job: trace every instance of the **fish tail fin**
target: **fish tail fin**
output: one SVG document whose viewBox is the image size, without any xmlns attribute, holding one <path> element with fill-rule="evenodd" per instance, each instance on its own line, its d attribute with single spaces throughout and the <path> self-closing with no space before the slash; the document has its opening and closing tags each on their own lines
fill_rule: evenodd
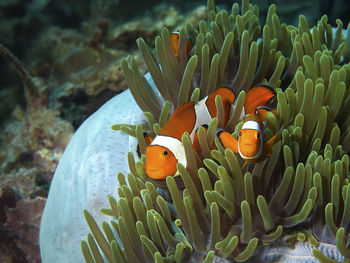
<svg viewBox="0 0 350 263">
<path fill-rule="evenodd" d="M 215 103 L 215 99 L 217 95 L 221 96 L 221 97 L 223 104 L 225 125 L 227 122 L 229 117 L 231 106 L 234 102 L 236 97 L 234 92 L 230 88 L 222 86 L 218 88 L 211 93 L 209 95 L 206 101 L 206 105 L 209 112 L 212 118 L 216 117 L 217 113 L 217 111 Z"/>
<path fill-rule="evenodd" d="M 272 156 L 272 148 L 273 146 L 276 142 L 278 138 L 278 134 L 276 134 L 268 140 L 264 145 L 263 148 L 263 152 L 265 156 L 270 156 L 268 157 Z"/>
<path fill-rule="evenodd" d="M 224 147 L 229 149 L 233 152 L 238 153 L 238 141 L 229 133 L 223 130 L 221 130 L 216 134 L 219 139 L 221 143 Z"/>
<path fill-rule="evenodd" d="M 251 114 L 255 112 L 255 110 L 258 106 L 265 105 L 276 96 L 276 93 L 271 87 L 263 85 L 259 85 L 252 88 L 247 92 L 244 105 L 246 114 Z"/>
</svg>

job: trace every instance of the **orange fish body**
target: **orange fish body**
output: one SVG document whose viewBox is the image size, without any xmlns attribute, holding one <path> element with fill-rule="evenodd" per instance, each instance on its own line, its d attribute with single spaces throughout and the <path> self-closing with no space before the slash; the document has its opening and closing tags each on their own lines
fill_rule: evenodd
<svg viewBox="0 0 350 263">
<path fill-rule="evenodd" d="M 218 94 L 222 97 L 224 112 L 224 124 L 227 124 L 233 106 L 232 105 L 235 101 L 235 94 L 231 89 L 224 87 L 220 87 L 214 91 L 208 96 L 197 103 L 189 102 L 182 105 L 177 108 L 166 123 L 161 129 L 158 134 L 146 149 L 146 155 L 145 170 L 147 175 L 153 179 L 164 179 L 168 176 L 175 176 L 179 174 L 177 170 L 177 163 L 180 163 L 186 167 L 187 163 L 184 148 L 181 141 L 183 135 L 186 131 L 189 134 L 195 150 L 200 156 L 200 148 L 197 135 L 197 129 L 201 126 L 209 125 L 210 121 L 217 115 L 217 111 L 215 103 L 215 98 Z M 272 99 L 275 95 L 274 91 L 270 88 L 263 86 L 252 87 L 247 93 L 241 117 L 248 113 L 254 112 L 259 105 L 264 105 Z"/>
<path fill-rule="evenodd" d="M 223 131 L 218 134 L 219 137 L 224 147 L 232 150 L 233 152 L 238 153 L 245 162 L 242 168 L 246 165 L 247 162 L 257 162 L 261 157 L 266 156 L 272 156 L 272 147 L 277 140 L 278 134 L 276 134 L 270 139 L 266 142 L 263 141 L 263 133 L 264 125 L 260 118 L 256 114 L 252 114 L 247 116 L 238 134 L 238 140 L 235 139 L 230 133 Z"/>
<path fill-rule="evenodd" d="M 231 105 L 235 100 L 235 95 L 229 88 L 219 88 L 213 92 L 208 96 L 197 103 L 189 102 L 182 105 L 176 109 L 167 122 L 161 129 L 146 150 L 146 158 L 145 169 L 148 176 L 153 179 L 164 179 L 168 176 L 178 175 L 176 166 L 178 162 L 182 164 L 186 167 L 187 163 L 184 149 L 181 142 L 182 136 L 185 132 L 189 133 L 192 142 L 194 142 L 197 129 L 203 125 L 208 125 L 212 118 L 216 117 L 215 96 L 220 95 L 223 101 L 225 116 L 224 116 L 226 123 L 229 116 Z M 194 145 L 194 147 L 198 152 L 199 146 Z"/>
<path fill-rule="evenodd" d="M 175 31 L 170 33 L 170 40 L 172 48 L 176 57 L 178 57 L 179 46 L 179 42 L 180 34 L 178 31 Z M 187 42 L 187 47 L 186 45 L 187 51 L 187 55 L 190 52 L 193 46 L 193 44 L 192 42 L 188 37 Z"/>
</svg>

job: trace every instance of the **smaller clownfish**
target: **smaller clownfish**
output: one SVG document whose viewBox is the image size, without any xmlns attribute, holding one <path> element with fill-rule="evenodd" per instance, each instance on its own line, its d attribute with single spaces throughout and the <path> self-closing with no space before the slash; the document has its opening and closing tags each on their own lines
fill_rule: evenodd
<svg viewBox="0 0 350 263">
<path fill-rule="evenodd" d="M 197 131 L 199 127 L 208 125 L 212 119 L 216 117 L 217 111 L 215 103 L 215 98 L 218 94 L 222 98 L 224 111 L 224 126 L 228 122 L 231 111 L 236 107 L 234 103 L 236 97 L 234 93 L 231 89 L 224 87 L 220 87 L 203 99 L 196 103 L 190 102 L 183 104 L 176 109 L 167 122 L 160 130 L 154 140 L 146 138 L 148 141 L 146 151 L 145 171 L 148 176 L 153 179 L 163 180 L 168 176 L 175 176 L 179 175 L 176 164 L 181 163 L 185 168 L 187 164 L 184 148 L 181 141 L 183 135 L 186 131 L 190 136 L 194 149 L 200 157 L 201 154 Z M 263 85 L 259 85 L 250 89 L 247 93 L 245 99 L 244 106 L 241 113 L 241 118 L 247 114 L 254 113 L 258 106 L 265 105 L 271 101 L 276 95 L 273 89 Z"/>
<path fill-rule="evenodd" d="M 172 48 L 174 52 L 176 58 L 178 58 L 179 49 L 179 45 L 180 33 L 179 31 L 174 31 L 170 33 L 170 39 Z M 191 40 L 187 37 L 187 55 L 190 52 L 193 46 L 193 44 Z"/>
<path fill-rule="evenodd" d="M 263 141 L 263 133 L 264 125 L 260 118 L 259 118 L 257 114 L 251 114 L 246 117 L 242 126 L 238 134 L 238 141 L 229 133 L 225 131 L 220 131 L 217 135 L 224 147 L 229 149 L 236 153 L 238 153 L 245 162 L 242 167 L 242 170 L 248 162 L 256 162 L 260 160 L 263 156 L 272 156 L 272 148 L 278 137 L 278 134 L 276 134 L 266 142 Z M 257 113 L 259 110 L 257 108 Z"/>
</svg>

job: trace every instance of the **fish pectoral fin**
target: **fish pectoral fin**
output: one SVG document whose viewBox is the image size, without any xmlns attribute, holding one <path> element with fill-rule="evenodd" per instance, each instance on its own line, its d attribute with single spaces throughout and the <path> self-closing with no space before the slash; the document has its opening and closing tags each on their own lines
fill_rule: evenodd
<svg viewBox="0 0 350 263">
<path fill-rule="evenodd" d="M 248 90 L 245 100 L 244 105 L 246 113 L 247 114 L 253 114 L 258 106 L 265 105 L 272 99 L 276 96 L 275 92 L 271 87 L 263 85 L 258 85 Z"/>
<path fill-rule="evenodd" d="M 235 103 L 234 102 L 236 97 L 234 92 L 230 88 L 223 86 L 221 86 L 209 94 L 205 102 L 207 108 L 212 118 L 217 117 L 217 110 L 215 100 L 217 96 L 220 96 L 222 101 L 224 112 L 224 118 L 225 122 L 227 122 L 231 107 L 231 104 Z"/>
<path fill-rule="evenodd" d="M 217 134 L 217 136 L 224 147 L 227 148 L 236 153 L 238 153 L 238 141 L 229 133 L 225 131 L 219 131 Z"/>
<path fill-rule="evenodd" d="M 266 157 L 267 156 L 271 157 L 272 155 L 272 148 L 274 144 L 275 144 L 278 138 L 278 134 L 276 134 L 272 137 L 264 144 L 263 149 L 263 153 Z"/>
<path fill-rule="evenodd" d="M 242 171 L 244 169 L 248 162 L 246 159 L 241 168 Z"/>
</svg>

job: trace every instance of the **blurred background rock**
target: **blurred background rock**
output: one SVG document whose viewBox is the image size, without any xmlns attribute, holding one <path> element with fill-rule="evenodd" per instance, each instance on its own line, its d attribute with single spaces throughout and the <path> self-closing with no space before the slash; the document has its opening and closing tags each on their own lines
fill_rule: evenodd
<svg viewBox="0 0 350 263">
<path fill-rule="evenodd" d="M 39 97 L 28 96 L 19 75 L 10 63 L 0 57 L 0 255 L 0 262 L 40 262 L 38 247 L 38 233 L 40 218 L 54 170 L 71 136 L 83 121 L 109 99 L 127 88 L 120 66 L 121 59 L 128 55 L 137 56 L 136 38 L 143 37 L 152 47 L 154 38 L 164 26 L 174 31 L 184 20 L 196 24 L 206 16 L 205 1 L 156 0 L 142 1 L 110 0 L 59 0 L 0 0 L 0 42 L 15 54 L 32 76 L 36 77 Z M 323 1 L 309 0 L 300 1 L 294 0 L 261 0 L 250 2 L 259 5 L 260 17 L 266 17 L 267 9 L 270 4 L 276 4 L 281 23 L 297 25 L 299 14 L 305 15 L 310 25 L 315 25 L 322 14 L 327 14 L 329 23 L 336 26 L 336 19 L 342 19 L 345 28 L 349 24 L 350 2 L 346 0 L 327 0 Z M 218 6 L 230 9 L 234 1 L 216 1 Z M 138 59 L 138 62 L 142 69 L 142 61 Z"/>
</svg>

